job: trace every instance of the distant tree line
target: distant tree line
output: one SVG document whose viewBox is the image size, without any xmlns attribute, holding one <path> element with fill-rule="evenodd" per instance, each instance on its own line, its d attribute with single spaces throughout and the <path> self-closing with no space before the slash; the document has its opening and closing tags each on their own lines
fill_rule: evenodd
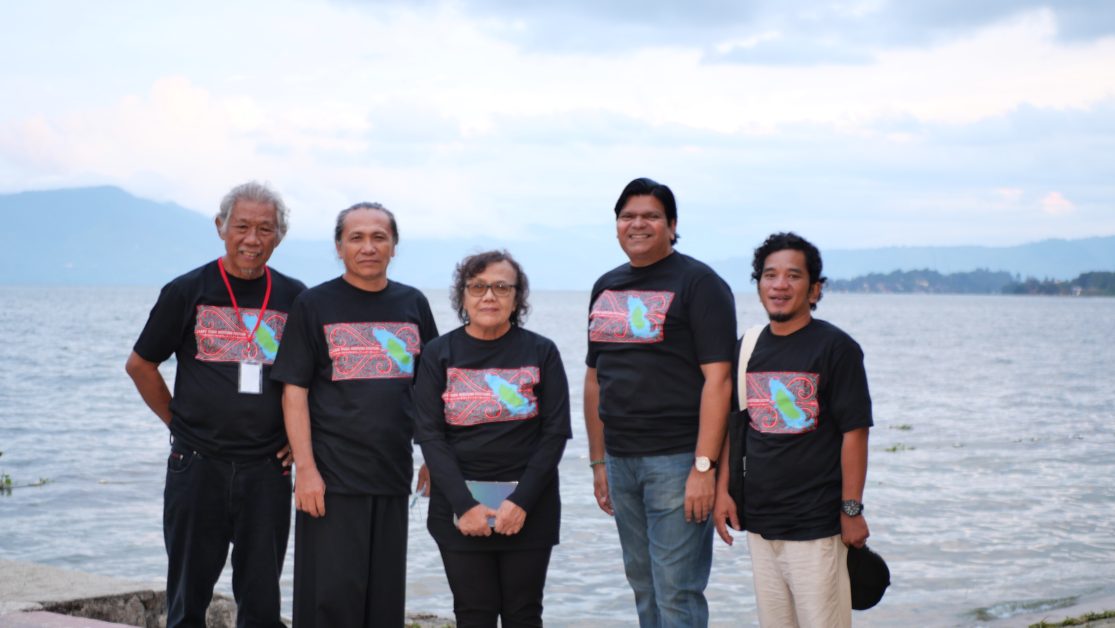
<svg viewBox="0 0 1115 628">
<path fill-rule="evenodd" d="M 873 273 L 847 280 L 830 280 L 826 285 L 826 289 L 842 292 L 875 293 L 942 293 L 965 294 L 989 294 L 1002 292 L 1005 286 L 1009 285 L 1016 279 L 1008 272 L 983 269 L 944 275 L 934 270 L 923 269 L 907 271 L 894 271 L 886 274 Z"/>
<path fill-rule="evenodd" d="M 1039 279 L 1029 278 L 1024 280 L 1006 271 L 993 271 L 986 269 L 948 274 L 927 269 L 907 271 L 895 271 L 888 273 L 873 273 L 847 280 L 830 280 L 826 285 L 826 289 L 841 292 L 868 293 L 979 294 L 1023 294 L 1101 296 L 1115 296 L 1115 272 L 1087 272 L 1071 280 Z"/>
<path fill-rule="evenodd" d="M 1030 277 L 1021 282 L 1013 282 L 1004 288 L 1003 292 L 1009 294 L 1096 296 L 1115 296 L 1115 272 L 1086 272 L 1071 280 L 1055 280 L 1051 279 L 1039 280 Z"/>
</svg>

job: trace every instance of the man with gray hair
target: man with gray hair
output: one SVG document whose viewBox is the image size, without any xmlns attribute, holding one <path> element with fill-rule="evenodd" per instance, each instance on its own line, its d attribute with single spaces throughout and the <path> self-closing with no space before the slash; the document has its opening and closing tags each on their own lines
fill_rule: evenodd
<svg viewBox="0 0 1115 628">
<path fill-rule="evenodd" d="M 169 427 L 170 443 L 164 498 L 164 539 L 168 557 L 167 596 L 167 627 L 204 626 L 206 611 L 232 542 L 233 591 L 238 607 L 237 626 L 281 626 L 279 581 L 289 536 L 291 495 L 290 458 L 281 409 L 281 388 L 267 377 L 281 340 L 290 306 L 306 285 L 267 267 L 268 259 L 287 231 L 288 211 L 279 194 L 264 185 L 252 181 L 233 188 L 223 200 L 215 220 L 218 235 L 225 244 L 225 255 L 170 281 L 163 289 L 125 366 L 144 402 Z M 173 354 L 177 361 L 173 396 L 157 367 Z"/>
</svg>

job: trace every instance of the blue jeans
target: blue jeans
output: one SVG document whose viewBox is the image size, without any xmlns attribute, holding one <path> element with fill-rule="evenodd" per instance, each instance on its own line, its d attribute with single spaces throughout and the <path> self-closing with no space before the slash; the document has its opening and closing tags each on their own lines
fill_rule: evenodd
<svg viewBox="0 0 1115 628">
<path fill-rule="evenodd" d="M 238 607 L 237 627 L 281 627 L 279 580 L 286 551 L 290 522 L 291 483 L 289 473 L 277 458 L 270 457 L 244 462 L 215 460 L 174 445 L 168 460 L 164 500 L 164 536 L 168 557 L 167 599 L 168 613 L 167 625 L 171 628 L 205 627 L 205 615 L 232 542 L 233 592 Z"/>
<path fill-rule="evenodd" d="M 703 627 L 708 625 L 708 609 L 704 591 L 708 581 L 712 559 L 712 532 L 711 517 L 703 523 L 687 523 L 684 514 L 685 485 L 693 464 L 694 454 L 688 452 L 661 456 L 627 457 L 605 456 L 610 495 L 620 539 L 627 579 L 635 594 L 637 611 L 641 628 L 678 627 Z"/>
</svg>

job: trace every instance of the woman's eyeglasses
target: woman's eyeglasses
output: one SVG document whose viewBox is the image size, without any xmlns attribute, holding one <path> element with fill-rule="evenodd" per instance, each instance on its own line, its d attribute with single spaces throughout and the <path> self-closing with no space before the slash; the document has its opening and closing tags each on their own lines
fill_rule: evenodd
<svg viewBox="0 0 1115 628">
<path fill-rule="evenodd" d="M 470 296 L 479 298 L 484 296 L 490 288 L 496 297 L 505 297 L 511 295 L 513 291 L 517 288 L 517 285 L 500 281 L 490 284 L 479 282 L 470 283 L 466 285 L 467 292 Z"/>
</svg>

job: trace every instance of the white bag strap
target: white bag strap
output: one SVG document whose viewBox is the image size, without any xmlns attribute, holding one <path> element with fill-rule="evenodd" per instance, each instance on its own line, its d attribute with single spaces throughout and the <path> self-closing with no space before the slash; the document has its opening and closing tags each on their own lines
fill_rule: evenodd
<svg viewBox="0 0 1115 628">
<path fill-rule="evenodd" d="M 737 386 L 737 399 L 740 411 L 747 410 L 747 395 L 746 384 L 747 366 L 761 332 L 765 326 L 763 325 L 758 325 L 750 327 L 746 330 L 741 343 L 739 359 Z"/>
</svg>

